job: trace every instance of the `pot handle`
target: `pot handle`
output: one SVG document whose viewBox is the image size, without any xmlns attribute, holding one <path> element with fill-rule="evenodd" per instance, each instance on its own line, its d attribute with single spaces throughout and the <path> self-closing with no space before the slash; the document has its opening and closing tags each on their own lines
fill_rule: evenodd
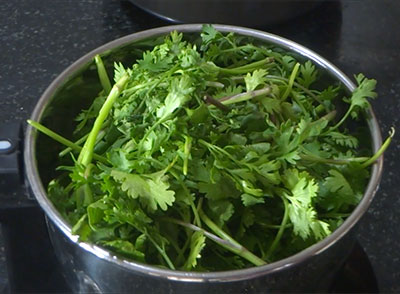
<svg viewBox="0 0 400 294">
<path fill-rule="evenodd" d="M 23 161 L 22 157 L 23 143 L 23 134 L 21 122 L 12 122 L 8 123 L 0 124 L 0 210 L 4 210 L 37 206 L 37 203 L 27 189 L 27 185 L 25 181 L 25 177 L 23 171 Z"/>
</svg>

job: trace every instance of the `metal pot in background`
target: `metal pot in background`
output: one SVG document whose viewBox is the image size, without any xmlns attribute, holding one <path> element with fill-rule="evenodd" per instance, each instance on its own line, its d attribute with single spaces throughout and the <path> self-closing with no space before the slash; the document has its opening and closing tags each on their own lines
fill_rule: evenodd
<svg viewBox="0 0 400 294">
<path fill-rule="evenodd" d="M 151 13 L 169 21 L 183 23 L 218 23 L 229 24 L 253 27 L 258 27 L 266 25 L 281 23 L 305 13 L 306 13 L 325 0 L 128 0 L 139 7 Z"/>
<path fill-rule="evenodd" d="M 54 168 L 57 164 L 57 151 L 52 140 L 40 134 L 29 125 L 26 132 L 24 155 L 26 176 L 32 191 L 47 217 L 50 238 L 72 289 L 77 292 L 180 293 L 253 293 L 276 292 L 325 292 L 335 272 L 342 264 L 350 252 L 355 241 L 355 231 L 356 225 L 369 206 L 378 187 L 382 170 L 383 159 L 381 157 L 372 168 L 371 177 L 362 200 L 352 213 L 341 226 L 328 237 L 314 245 L 288 258 L 263 266 L 231 271 L 200 273 L 168 270 L 119 258 L 108 251 L 94 245 L 77 241 L 78 237 L 71 234 L 71 227 L 60 215 L 47 197 L 45 188 L 49 180 L 54 177 Z M 101 54 L 106 65 L 112 66 L 114 59 L 129 63 L 135 60 L 135 48 L 147 48 L 150 39 L 165 35 L 174 30 L 190 34 L 198 34 L 202 28 L 201 24 L 169 26 L 136 33 L 116 40 L 98 48 L 79 59 L 56 78 L 39 100 L 31 116 L 31 120 L 40 121 L 50 128 L 68 137 L 74 127 L 69 123 L 91 97 L 95 97 L 100 88 L 93 59 L 96 54 Z M 350 93 L 355 86 L 340 70 L 317 54 L 298 44 L 278 36 L 255 30 L 227 25 L 215 25 L 216 29 L 223 32 L 232 32 L 257 39 L 262 42 L 271 43 L 311 60 L 327 72 L 328 76 L 343 83 Z M 373 150 L 377 151 L 381 143 L 381 137 L 376 118 L 370 109 L 368 118 Z"/>
</svg>

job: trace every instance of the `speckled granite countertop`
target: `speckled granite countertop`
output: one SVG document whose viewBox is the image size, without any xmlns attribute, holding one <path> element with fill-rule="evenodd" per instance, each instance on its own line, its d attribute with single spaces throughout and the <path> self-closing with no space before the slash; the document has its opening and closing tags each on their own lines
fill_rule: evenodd
<svg viewBox="0 0 400 294">
<path fill-rule="evenodd" d="M 82 55 L 99 46 L 118 37 L 141 30 L 168 24 L 122 1 L 116 0 L 22 0 L 8 1 L 2 0 L 0 4 L 0 123 L 17 120 L 24 120 L 28 117 L 40 95 L 54 78 L 65 68 Z M 300 17 L 286 24 L 264 27 L 260 29 L 287 37 L 312 49 L 324 56 L 350 76 L 360 72 L 378 80 L 378 90 L 380 99 L 372 103 L 384 136 L 392 125 L 400 131 L 399 115 L 400 107 L 400 2 L 396 0 L 344 0 L 326 3 L 308 15 Z M 358 238 L 370 258 L 382 292 L 400 293 L 400 203 L 399 190 L 400 172 L 400 159 L 397 155 L 400 150 L 400 133 L 395 138 L 385 158 L 385 167 L 380 189 L 368 212 L 362 221 Z M 0 277 L 4 277 L 4 259 L 0 231 Z M 0 282 L 0 293 L 3 290 Z"/>
</svg>

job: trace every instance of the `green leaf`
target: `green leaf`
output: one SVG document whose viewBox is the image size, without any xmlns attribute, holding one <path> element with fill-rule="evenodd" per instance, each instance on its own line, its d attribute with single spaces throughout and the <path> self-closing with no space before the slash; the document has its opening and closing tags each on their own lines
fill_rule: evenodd
<svg viewBox="0 0 400 294">
<path fill-rule="evenodd" d="M 248 194 L 242 194 L 241 197 L 243 204 L 246 207 L 251 206 L 257 204 L 264 203 L 264 198 L 260 197 L 256 197 Z"/>
<path fill-rule="evenodd" d="M 130 242 L 125 240 L 114 240 L 112 241 L 107 241 L 101 242 L 102 245 L 106 247 L 112 248 L 114 251 L 134 259 L 135 260 L 143 262 L 145 261 L 145 257 L 144 253 L 136 249 L 134 245 Z"/>
<path fill-rule="evenodd" d="M 217 225 L 222 226 L 231 218 L 234 213 L 234 207 L 232 203 L 227 200 L 208 200 L 208 206 L 210 209 L 213 215 L 213 217 L 216 221 Z"/>
<path fill-rule="evenodd" d="M 284 65 L 284 70 L 288 73 L 292 72 L 293 69 L 296 63 L 296 58 L 295 60 L 292 56 L 286 55 L 282 57 L 283 67 Z"/>
<path fill-rule="evenodd" d="M 291 164 L 295 165 L 297 161 L 301 159 L 300 155 L 299 157 L 299 152 L 296 150 L 290 152 L 278 157 L 277 159 L 288 162 L 290 164 Z"/>
<path fill-rule="evenodd" d="M 215 94 L 214 97 L 214 98 L 219 99 L 232 96 L 239 94 L 243 92 L 243 86 L 241 85 L 229 85 L 229 86 L 224 88 L 220 91 Z"/>
<path fill-rule="evenodd" d="M 289 217 L 293 225 L 293 232 L 304 239 L 306 239 L 312 235 L 316 238 L 319 239 L 329 234 L 329 225 L 317 219 L 317 214 L 314 206 L 313 205 L 313 199 L 317 196 L 318 186 L 315 182 L 315 180 L 310 177 L 308 173 L 299 171 L 295 169 L 288 169 L 285 173 L 285 186 L 290 190 L 291 194 L 284 193 L 284 195 L 290 202 L 288 206 Z"/>
<path fill-rule="evenodd" d="M 331 203 L 338 203 L 334 206 L 339 208 L 341 204 L 347 204 L 354 205 L 358 203 L 360 199 L 359 200 L 358 194 L 354 192 L 352 187 L 343 174 L 337 170 L 333 169 L 328 171 L 330 176 L 326 177 L 323 184 L 328 191 L 332 193 L 327 200 Z"/>
<path fill-rule="evenodd" d="M 327 172 L 331 175 L 325 179 L 326 181 L 325 186 L 332 192 L 338 192 L 340 189 L 340 193 L 344 195 L 344 197 L 349 197 L 353 195 L 353 191 L 351 187 L 345 178 L 339 171 L 331 169 Z"/>
<path fill-rule="evenodd" d="M 157 117 L 161 119 L 165 119 L 171 114 L 178 108 L 183 106 L 185 102 L 189 100 L 190 96 L 189 95 L 195 90 L 192 86 L 192 81 L 188 75 L 184 75 L 180 78 L 176 78 L 172 80 L 169 92 L 166 98 L 164 104 L 157 111 Z"/>
<path fill-rule="evenodd" d="M 245 79 L 246 89 L 248 91 L 252 91 L 256 89 L 256 88 L 265 84 L 266 80 L 267 71 L 264 69 L 257 69 L 252 72 L 253 73 L 249 73 L 245 76 L 244 81 Z"/>
<path fill-rule="evenodd" d="M 341 87 L 339 86 L 334 87 L 333 85 L 329 86 L 321 92 L 319 93 L 318 98 L 322 101 L 331 101 L 338 97 L 337 96 Z"/>
<path fill-rule="evenodd" d="M 353 136 L 349 135 L 350 134 L 345 134 L 338 132 L 331 131 L 326 135 L 329 137 L 337 144 L 343 146 L 351 148 L 357 148 L 358 146 L 358 139 Z"/>
<path fill-rule="evenodd" d="M 243 210 L 241 217 L 240 225 L 237 234 L 239 238 L 243 237 L 243 236 L 248 228 L 250 228 L 255 222 L 255 215 L 251 208 L 246 207 Z"/>
<path fill-rule="evenodd" d="M 143 56 L 142 60 L 139 60 L 138 63 L 141 68 L 145 70 L 147 70 L 151 72 L 160 72 L 168 69 L 170 65 L 172 62 L 172 58 L 171 56 L 167 57 L 162 56 L 162 55 L 158 56 L 153 53 L 153 52 L 148 51 L 144 53 L 143 52 Z"/>
<path fill-rule="evenodd" d="M 118 80 L 120 80 L 122 76 L 123 76 L 127 73 L 127 69 L 125 69 L 124 65 L 120 62 L 114 62 L 114 80 L 115 84 Z M 128 68 L 128 72 L 130 71 Z"/>
<path fill-rule="evenodd" d="M 296 79 L 300 84 L 306 88 L 307 88 L 311 87 L 309 86 L 314 83 L 317 77 L 317 71 L 311 61 L 308 60 L 303 64 L 300 67 L 300 73 L 298 77 Z"/>
<path fill-rule="evenodd" d="M 203 24 L 202 30 L 201 37 L 204 43 L 208 43 L 212 41 L 218 36 L 221 34 L 211 25 L 207 24 L 205 24 L 204 26 Z"/>
<path fill-rule="evenodd" d="M 196 268 L 197 262 L 197 260 L 201 258 L 200 254 L 206 244 L 206 242 L 205 244 L 206 238 L 203 233 L 204 232 L 198 231 L 192 234 L 190 242 L 190 252 L 184 266 L 184 270 L 191 270 L 192 268 Z"/>
<path fill-rule="evenodd" d="M 349 99 L 345 101 L 351 104 L 351 115 L 353 118 L 357 118 L 360 111 L 368 108 L 369 104 L 368 100 L 369 98 L 373 99 L 377 97 L 377 93 L 375 91 L 376 84 L 376 80 L 372 79 L 368 79 L 362 74 L 355 76 L 358 85 L 354 91 Z"/>
<path fill-rule="evenodd" d="M 169 186 L 163 171 L 147 175 L 130 174 L 112 169 L 111 176 L 121 184 L 121 189 L 126 192 L 131 197 L 135 199 L 138 198 L 151 210 L 157 210 L 158 205 L 164 212 L 168 207 L 172 205 L 175 199 L 174 195 L 175 191 L 168 190 Z"/>
<path fill-rule="evenodd" d="M 87 208 L 88 223 L 93 230 L 96 230 L 96 225 L 102 221 L 104 217 L 104 210 L 109 209 L 109 204 L 108 206 L 106 202 L 103 198 L 89 205 Z"/>
<path fill-rule="evenodd" d="M 231 179 L 224 177 L 218 181 L 214 183 L 208 182 L 202 182 L 198 183 L 198 188 L 200 193 L 204 193 L 208 199 L 217 200 L 228 198 L 235 198 L 239 196 L 240 194 L 236 187 L 234 183 Z"/>
<path fill-rule="evenodd" d="M 261 100 L 261 102 L 265 110 L 266 111 L 271 114 L 281 112 L 281 101 L 275 98 L 265 97 L 264 96 Z"/>
</svg>

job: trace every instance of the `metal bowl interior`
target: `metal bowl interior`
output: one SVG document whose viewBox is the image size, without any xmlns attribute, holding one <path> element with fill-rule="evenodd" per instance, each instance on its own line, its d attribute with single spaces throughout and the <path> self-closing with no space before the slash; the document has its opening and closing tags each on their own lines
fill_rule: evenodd
<svg viewBox="0 0 400 294">
<path fill-rule="evenodd" d="M 119 258 L 106 250 L 91 244 L 78 241 L 78 237 L 71 234 L 71 227 L 60 215 L 47 197 L 45 188 L 48 181 L 53 176 L 58 152 L 54 150 L 52 141 L 39 134 L 32 127 L 28 126 L 26 132 L 24 156 L 26 173 L 30 186 L 36 198 L 50 220 L 73 242 L 83 249 L 106 261 L 133 271 L 172 280 L 177 280 L 191 282 L 238 281 L 282 270 L 302 262 L 325 251 L 349 232 L 365 212 L 370 204 L 377 190 L 381 175 L 383 162 L 382 156 L 373 166 L 370 179 L 363 198 L 353 212 L 340 227 L 325 239 L 294 255 L 279 261 L 263 266 L 231 271 L 202 273 L 196 272 L 173 271 Z M 106 65 L 111 66 L 114 60 L 122 60 L 127 63 L 132 62 L 138 57 L 135 48 L 146 48 L 153 44 L 152 40 L 165 35 L 174 30 L 190 34 L 198 34 L 202 29 L 202 24 L 193 24 L 162 27 L 133 34 L 116 40 L 102 46 L 85 55 L 70 66 L 54 80 L 44 93 L 38 102 L 31 116 L 32 120 L 44 122 L 48 127 L 67 136 L 72 132 L 72 125 L 64 122 L 74 117 L 79 110 L 75 106 L 77 101 L 84 105 L 88 98 L 95 96 L 99 90 L 99 85 L 97 81 L 97 72 L 92 60 L 97 53 L 102 55 Z M 312 51 L 296 43 L 278 36 L 260 31 L 240 27 L 224 25 L 215 25 L 216 29 L 223 32 L 231 32 L 253 38 L 266 43 L 272 43 L 285 49 L 296 53 L 302 58 L 311 60 L 326 72 L 331 79 L 338 80 L 351 92 L 355 87 L 351 80 L 333 65 Z M 376 118 L 370 108 L 367 115 L 367 122 L 370 132 L 373 152 L 378 150 L 382 142 L 380 132 Z M 82 87 L 85 83 L 90 86 Z"/>
</svg>

